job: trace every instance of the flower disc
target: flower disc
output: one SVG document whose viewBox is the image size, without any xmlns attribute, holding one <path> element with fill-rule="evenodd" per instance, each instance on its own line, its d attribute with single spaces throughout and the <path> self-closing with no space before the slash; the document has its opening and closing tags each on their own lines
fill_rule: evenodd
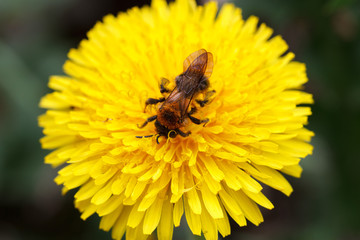
<svg viewBox="0 0 360 240">
<path fill-rule="evenodd" d="M 270 209 L 274 206 L 262 193 L 262 183 L 289 195 L 293 189 L 281 173 L 299 177 L 301 173 L 300 160 L 312 152 L 312 146 L 308 143 L 314 134 L 304 127 L 311 112 L 310 108 L 302 105 L 312 103 L 312 96 L 300 90 L 307 79 L 304 64 L 294 61 L 294 54 L 287 51 L 287 45 L 280 36 L 271 37 L 273 30 L 263 24 L 258 27 L 258 19 L 253 16 L 246 20 L 242 19 L 240 9 L 231 4 L 224 4 L 219 13 L 215 1 L 199 7 L 193 0 L 179 0 L 169 5 L 164 0 L 153 0 L 151 7 L 134 8 L 117 16 L 108 15 L 88 33 L 88 39 L 82 41 L 77 49 L 72 49 L 64 66 L 65 76 L 51 76 L 48 86 L 55 91 L 42 98 L 40 106 L 49 110 L 39 118 L 39 125 L 44 128 L 44 137 L 40 140 L 44 149 L 55 149 L 45 158 L 45 162 L 54 166 L 63 166 L 55 180 L 57 184 L 62 184 L 64 192 L 70 189 L 78 188 L 75 198 L 75 205 L 82 213 L 83 220 L 96 212 L 101 218 L 100 229 L 112 230 L 113 239 L 121 239 L 125 233 L 127 239 L 144 239 L 157 229 L 158 239 L 172 239 L 173 228 L 180 225 L 180 219 L 184 214 L 192 233 L 200 236 L 202 232 L 206 239 L 217 239 L 218 231 L 223 237 L 230 234 L 229 216 L 241 226 L 247 225 L 247 220 L 256 225 L 264 221 L 258 205 Z M 203 48 L 214 55 L 213 71 L 209 80 L 211 89 L 216 91 L 209 104 L 199 108 L 194 117 L 209 120 L 206 126 L 197 125 L 186 119 L 184 131 L 192 131 L 188 137 L 162 138 L 156 144 L 156 137 L 140 138 L 135 137 L 157 134 L 152 121 L 143 128 L 138 128 L 147 118 L 156 115 L 159 105 L 145 108 L 145 101 L 149 98 L 162 98 L 159 87 L 162 77 L 170 80 L 169 88 L 174 88 L 176 76 L 183 72 L 183 62 L 189 54 Z"/>
</svg>

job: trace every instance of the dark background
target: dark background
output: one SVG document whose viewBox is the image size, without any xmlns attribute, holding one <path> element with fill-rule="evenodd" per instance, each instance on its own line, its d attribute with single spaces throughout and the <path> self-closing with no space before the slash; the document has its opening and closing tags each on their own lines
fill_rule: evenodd
<svg viewBox="0 0 360 240">
<path fill-rule="evenodd" d="M 306 63 L 309 80 L 305 89 L 314 95 L 315 102 L 309 126 L 317 135 L 313 138 L 314 154 L 301 161 L 304 171 L 301 179 L 289 178 L 295 191 L 289 198 L 273 190 L 266 189 L 266 194 L 276 207 L 271 211 L 261 209 L 266 220 L 258 227 L 250 225 L 241 229 L 232 222 L 232 235 L 226 239 L 260 240 L 285 239 L 360 239 L 360 198 L 359 194 L 360 174 L 360 142 L 360 1 L 342 0 L 304 0 L 300 1 L 278 0 L 239 0 L 234 3 L 242 9 L 244 18 L 254 15 L 274 29 L 274 35 L 281 34 L 296 55 L 296 60 Z M 141 6 L 148 1 L 33 0 L 0 0 L 0 240 L 37 239 L 111 239 L 110 234 L 98 229 L 99 218 L 94 216 L 85 222 L 80 219 L 79 213 L 73 206 L 73 191 L 61 197 L 60 188 L 53 181 L 57 171 L 42 163 L 47 151 L 40 149 L 39 139 L 42 135 L 36 117 L 45 111 L 38 108 L 39 99 L 49 91 L 47 84 L 49 75 L 61 74 L 68 50 L 77 46 L 88 30 L 106 14 L 119 12 L 136 5 Z M 174 239 L 194 239 L 183 220 L 181 227 L 175 230 Z"/>
</svg>

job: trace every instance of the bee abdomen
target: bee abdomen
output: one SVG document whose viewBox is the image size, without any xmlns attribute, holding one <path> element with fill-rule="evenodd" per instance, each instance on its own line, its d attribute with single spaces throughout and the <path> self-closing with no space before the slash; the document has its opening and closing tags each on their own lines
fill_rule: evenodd
<svg viewBox="0 0 360 240">
<path fill-rule="evenodd" d="M 159 110 L 157 119 L 159 123 L 169 129 L 176 129 L 182 126 L 180 125 L 182 124 L 180 120 L 181 119 L 178 111 L 176 111 L 170 107 L 165 106 Z"/>
</svg>

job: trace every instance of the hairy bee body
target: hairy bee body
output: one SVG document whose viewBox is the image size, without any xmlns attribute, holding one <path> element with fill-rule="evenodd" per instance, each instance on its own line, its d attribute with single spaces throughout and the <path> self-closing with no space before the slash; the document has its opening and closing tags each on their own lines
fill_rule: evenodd
<svg viewBox="0 0 360 240">
<path fill-rule="evenodd" d="M 157 120 L 155 120 L 165 127 L 171 130 L 174 130 L 178 128 L 182 127 L 183 120 L 181 119 L 181 115 L 179 111 L 177 111 L 177 104 L 175 101 L 174 103 L 163 105 L 165 106 L 160 107 L 157 113 Z"/>
<path fill-rule="evenodd" d="M 139 127 L 143 128 L 147 123 L 155 120 L 155 124 L 157 135 L 157 143 L 160 136 L 175 138 L 178 134 L 186 138 L 191 132 L 183 132 L 180 128 L 185 127 L 185 119 L 188 118 L 195 124 L 207 123 L 210 120 L 206 119 L 201 120 L 191 116 L 196 112 L 196 108 L 194 105 L 189 112 L 188 109 L 189 107 L 200 93 L 207 93 L 204 100 L 195 100 L 202 107 L 210 100 L 208 99 L 215 91 L 206 92 L 209 87 L 209 77 L 211 76 L 213 65 L 213 58 L 211 53 L 203 49 L 201 49 L 187 56 L 184 62 L 184 72 L 175 78 L 175 87 L 172 91 L 167 89 L 164 85 L 168 83 L 168 80 L 164 79 L 160 86 L 161 92 L 171 92 L 166 98 L 156 99 L 151 98 L 147 100 L 145 105 L 161 103 L 156 115 L 148 118 L 144 124 Z M 154 136 L 152 135 L 148 135 L 146 136 L 137 136 L 138 138 Z"/>
</svg>

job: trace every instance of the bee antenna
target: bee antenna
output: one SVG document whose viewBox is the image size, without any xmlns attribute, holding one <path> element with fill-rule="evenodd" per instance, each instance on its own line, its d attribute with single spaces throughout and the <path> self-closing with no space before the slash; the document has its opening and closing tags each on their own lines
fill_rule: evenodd
<svg viewBox="0 0 360 240">
<path fill-rule="evenodd" d="M 143 136 L 134 136 L 137 138 L 148 138 L 153 136 L 155 135 L 147 135 Z"/>
</svg>

